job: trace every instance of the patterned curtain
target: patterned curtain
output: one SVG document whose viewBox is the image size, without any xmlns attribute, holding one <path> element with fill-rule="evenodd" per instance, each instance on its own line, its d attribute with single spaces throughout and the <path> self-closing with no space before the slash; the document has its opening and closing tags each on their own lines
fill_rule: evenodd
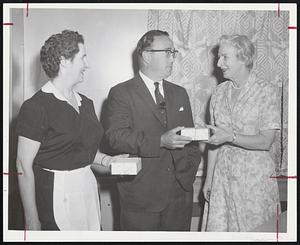
<svg viewBox="0 0 300 245">
<path fill-rule="evenodd" d="M 275 141 L 271 148 L 272 156 L 276 163 L 276 170 L 275 175 L 287 175 L 287 167 L 288 93 L 288 60 L 289 38 L 288 29 L 289 19 L 289 15 L 288 11 L 281 11 L 279 16 L 277 11 L 241 11 L 197 10 L 149 10 L 148 15 L 148 30 L 154 29 L 158 29 L 166 31 L 170 34 L 176 48 L 180 53 L 175 61 L 172 74 L 170 80 L 186 88 L 190 97 L 194 118 L 195 124 L 199 126 L 203 125 L 208 122 L 208 105 L 212 90 L 216 85 L 222 81 L 222 76 L 219 69 L 216 69 L 217 57 L 217 45 L 219 37 L 224 34 L 240 34 L 247 35 L 255 45 L 256 49 L 256 57 L 254 66 L 254 70 L 258 76 L 278 86 L 281 93 L 282 111 L 282 122 L 281 130 L 277 132 Z M 204 166 L 203 160 L 200 168 Z"/>
</svg>

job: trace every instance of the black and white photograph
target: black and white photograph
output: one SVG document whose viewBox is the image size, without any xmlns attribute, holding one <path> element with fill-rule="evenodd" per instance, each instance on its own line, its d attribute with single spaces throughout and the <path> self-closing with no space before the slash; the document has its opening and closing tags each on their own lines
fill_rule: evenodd
<svg viewBox="0 0 300 245">
<path fill-rule="evenodd" d="M 297 241 L 297 146 L 296 133 L 297 103 L 297 58 L 297 5 L 284 3 L 244 4 L 196 3 L 157 4 L 151 3 L 55 3 L 41 4 L 27 2 L 3 4 L 3 241 L 54 241 L 58 242 L 111 241 L 269 241 Z"/>
</svg>

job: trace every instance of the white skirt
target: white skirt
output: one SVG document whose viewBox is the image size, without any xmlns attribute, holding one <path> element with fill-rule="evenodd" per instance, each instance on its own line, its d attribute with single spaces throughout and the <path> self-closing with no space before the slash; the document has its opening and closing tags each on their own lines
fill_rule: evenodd
<svg viewBox="0 0 300 245">
<path fill-rule="evenodd" d="M 89 230 L 93 231 L 97 230 L 101 230 L 101 220 L 100 205 L 97 182 L 95 177 L 89 165 L 86 167 L 69 171 L 63 171 L 44 169 L 55 173 L 54 174 L 53 209 L 55 221 L 60 230 L 66 230 L 73 231 L 77 230 L 84 231 Z"/>
</svg>

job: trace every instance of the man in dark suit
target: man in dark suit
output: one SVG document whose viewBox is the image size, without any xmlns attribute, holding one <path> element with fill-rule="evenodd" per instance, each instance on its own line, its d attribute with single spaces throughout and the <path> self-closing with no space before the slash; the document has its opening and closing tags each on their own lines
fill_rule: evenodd
<svg viewBox="0 0 300 245">
<path fill-rule="evenodd" d="M 200 160 L 200 154 L 197 142 L 192 141 L 189 137 L 179 135 L 180 130 L 186 127 L 194 127 L 188 94 L 184 88 L 169 82 L 164 79 L 170 76 L 174 60 L 178 51 L 174 49 L 174 45 L 167 32 L 153 30 L 146 33 L 138 42 L 137 49 L 139 68 L 139 73 L 132 79 L 114 86 L 109 93 L 106 113 L 103 117 L 105 132 L 109 145 L 118 153 L 128 153 L 142 158 L 142 169 L 133 179 L 120 181 L 118 185 L 120 196 L 121 211 L 120 220 L 122 230 L 133 230 L 156 231 L 160 230 L 171 231 L 189 231 L 191 221 L 193 197 L 193 184 Z"/>
</svg>

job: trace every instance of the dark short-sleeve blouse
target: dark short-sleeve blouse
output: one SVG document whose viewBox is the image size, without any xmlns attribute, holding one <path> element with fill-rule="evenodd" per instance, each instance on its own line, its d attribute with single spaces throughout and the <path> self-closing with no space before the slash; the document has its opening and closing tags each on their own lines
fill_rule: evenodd
<svg viewBox="0 0 300 245">
<path fill-rule="evenodd" d="M 40 90 L 34 96 L 24 102 L 20 110 L 17 121 L 17 134 L 42 143 L 41 144 L 33 163 L 45 168 L 55 170 L 71 170 L 87 166 L 93 162 L 95 156 L 101 139 L 103 135 L 103 129 L 95 113 L 93 102 L 85 96 L 81 94 L 81 105 L 79 108 L 79 113 L 70 105 L 65 101 L 59 100 L 51 93 L 46 93 Z"/>
</svg>

